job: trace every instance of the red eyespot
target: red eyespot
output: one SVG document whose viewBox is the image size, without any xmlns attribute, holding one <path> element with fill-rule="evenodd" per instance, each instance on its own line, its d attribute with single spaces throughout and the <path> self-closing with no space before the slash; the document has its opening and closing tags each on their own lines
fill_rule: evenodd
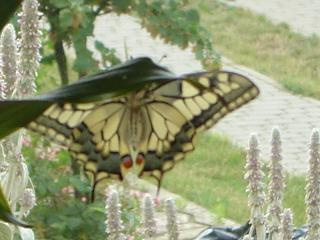
<svg viewBox="0 0 320 240">
<path fill-rule="evenodd" d="M 123 156 L 122 162 L 123 166 L 127 169 L 131 168 L 133 166 L 133 162 L 131 156 L 125 156 L 124 158 Z"/>
<path fill-rule="evenodd" d="M 139 153 L 136 159 L 136 164 L 139 165 L 143 164 L 144 160 L 144 158 L 143 154 L 140 153 L 140 155 Z"/>
</svg>

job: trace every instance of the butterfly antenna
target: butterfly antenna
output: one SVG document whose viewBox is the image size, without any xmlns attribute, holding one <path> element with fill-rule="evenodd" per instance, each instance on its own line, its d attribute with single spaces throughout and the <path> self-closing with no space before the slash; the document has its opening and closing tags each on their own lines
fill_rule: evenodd
<svg viewBox="0 0 320 240">
<path fill-rule="evenodd" d="M 93 182 L 91 193 L 91 202 L 93 203 L 95 200 L 95 192 L 98 181 L 96 181 L 96 177 L 94 177 Z"/>
<path fill-rule="evenodd" d="M 163 56 L 159 59 L 158 63 L 161 63 L 162 60 L 168 57 L 167 56 L 165 53 L 164 55 L 161 55 Z"/>
<path fill-rule="evenodd" d="M 157 189 L 156 196 L 158 197 L 160 193 L 160 190 L 161 186 L 163 177 L 163 173 L 161 171 L 161 174 L 159 178 L 155 178 L 157 179 Z"/>
</svg>

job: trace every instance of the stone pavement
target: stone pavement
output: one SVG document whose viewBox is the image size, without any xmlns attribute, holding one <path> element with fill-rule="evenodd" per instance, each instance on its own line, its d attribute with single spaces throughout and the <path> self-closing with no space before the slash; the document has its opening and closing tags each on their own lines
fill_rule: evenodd
<svg viewBox="0 0 320 240">
<path fill-rule="evenodd" d="M 286 170 L 295 174 L 301 174 L 306 172 L 308 167 L 308 147 L 310 135 L 313 128 L 319 128 L 320 108 L 320 102 L 310 98 L 293 95 L 285 91 L 275 82 L 271 79 L 248 68 L 230 63 L 223 68 L 240 73 L 247 76 L 256 83 L 260 90 L 260 96 L 253 102 L 230 114 L 215 126 L 212 130 L 224 133 L 241 146 L 246 146 L 249 132 L 253 132 L 257 134 L 260 141 L 260 146 L 263 159 L 268 159 L 270 144 L 271 130 L 273 126 L 278 126 L 281 131 L 283 151 L 283 163 Z"/>
<path fill-rule="evenodd" d="M 261 96 L 253 102 L 230 114 L 218 123 L 212 130 L 227 135 L 232 141 L 241 146 L 246 147 L 249 136 L 252 132 L 256 133 L 260 139 L 262 155 L 263 159 L 268 159 L 270 145 L 269 142 L 272 127 L 277 125 L 280 129 L 282 134 L 283 143 L 284 165 L 286 170 L 296 174 L 306 172 L 308 157 L 307 153 L 309 138 L 312 128 L 320 126 L 320 102 L 312 99 L 293 95 L 283 90 L 276 82 L 271 79 L 243 66 L 239 66 L 227 60 L 224 60 L 224 68 L 230 70 L 235 71 L 247 76 L 259 86 L 261 92 Z M 125 15 L 119 16 L 111 14 L 109 16 L 100 16 L 96 23 L 95 34 L 96 38 L 105 43 L 108 47 L 112 47 L 118 50 L 122 59 L 125 59 L 125 44 L 127 47 L 129 56 L 135 57 L 142 56 L 150 56 L 156 63 L 161 59 L 161 64 L 166 66 L 173 71 L 177 73 L 182 73 L 200 70 L 201 66 L 190 50 L 182 50 L 177 47 L 163 43 L 160 39 L 152 39 L 147 32 L 140 27 L 138 19 Z M 165 54 L 168 57 L 162 59 Z"/>
<path fill-rule="evenodd" d="M 295 32 L 301 33 L 305 35 L 320 34 L 320 0 L 291 0 L 287 1 L 283 0 L 221 0 L 221 1 L 233 6 L 243 7 L 251 10 L 257 13 L 265 16 L 271 20 L 275 23 L 287 23 Z"/>
</svg>

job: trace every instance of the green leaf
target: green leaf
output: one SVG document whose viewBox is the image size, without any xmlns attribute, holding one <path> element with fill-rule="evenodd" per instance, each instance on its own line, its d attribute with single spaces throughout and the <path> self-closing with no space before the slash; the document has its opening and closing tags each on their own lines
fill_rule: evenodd
<svg viewBox="0 0 320 240">
<path fill-rule="evenodd" d="M 187 20 L 193 23 L 194 24 L 198 24 L 200 20 L 200 19 L 199 15 L 197 11 L 193 9 L 190 10 L 186 12 L 186 16 Z"/>
<path fill-rule="evenodd" d="M 37 100 L 5 100 L 7 101 L 2 100 L 0 103 L 0 139 L 4 137 L 14 131 L 20 128 L 26 126 L 30 122 L 35 119 L 46 109 L 52 104 L 52 102 Z"/>
<path fill-rule="evenodd" d="M 99 206 L 95 207 L 91 207 L 88 209 L 89 211 L 98 212 L 104 214 L 105 214 L 106 211 L 104 207 L 100 207 Z"/>
<path fill-rule="evenodd" d="M 73 11 L 72 13 L 71 9 L 63 9 L 60 13 L 59 18 L 60 26 L 62 31 L 66 31 L 68 28 L 72 26 L 73 15 Z"/>
<path fill-rule="evenodd" d="M 10 18 L 14 13 L 19 6 L 21 4 L 22 0 L 0 0 L 0 32 L 5 25 L 6 25 Z"/>
<path fill-rule="evenodd" d="M 98 66 L 97 62 L 93 59 L 92 52 L 89 50 L 85 48 L 83 48 L 80 51 L 78 47 L 77 56 L 77 57 L 74 62 L 73 68 L 74 70 L 82 75 L 87 74 L 88 72 L 96 70 Z"/>
<path fill-rule="evenodd" d="M 72 0 L 71 3 L 72 6 L 79 6 L 84 4 L 84 0 Z"/>
<path fill-rule="evenodd" d="M 49 3 L 55 7 L 60 8 L 65 8 L 69 6 L 69 1 L 67 0 L 49 0 Z"/>
<path fill-rule="evenodd" d="M 75 229 L 79 228 L 79 227 L 82 223 L 82 219 L 80 219 L 76 217 L 69 217 L 68 220 L 68 225 L 67 225 L 69 229 Z"/>
<path fill-rule="evenodd" d="M 130 6 L 132 6 L 133 2 L 132 0 L 112 0 L 112 4 L 114 8 L 114 10 L 118 13 L 125 13 L 129 11 L 130 10 Z"/>
<path fill-rule="evenodd" d="M 35 99 L 50 101 L 81 102 L 92 102 L 121 95 L 141 88 L 147 84 L 160 81 L 165 82 L 180 79 L 167 69 L 156 64 L 149 58 L 143 57 L 127 61 L 126 63 L 114 66 L 108 70 L 80 79 L 79 81 L 69 85 L 63 86 L 60 88 L 47 94 L 32 98 Z"/>
<path fill-rule="evenodd" d="M 25 126 L 29 123 L 34 120 L 53 104 L 67 102 L 75 103 L 88 102 L 92 102 L 124 94 L 134 90 L 140 89 L 147 84 L 158 81 L 165 82 L 175 80 L 181 78 L 176 76 L 165 68 L 158 65 L 148 58 L 138 58 L 129 61 L 123 64 L 117 65 L 106 71 L 80 79 L 80 81 L 62 87 L 49 93 L 24 100 L 4 100 L 0 101 L 0 139 L 20 128 Z"/>
<path fill-rule="evenodd" d="M 63 150 L 59 151 L 59 152 L 57 156 L 58 160 L 58 161 L 54 163 L 53 167 L 60 167 L 66 165 L 70 163 L 70 155 L 67 150 Z"/>
<path fill-rule="evenodd" d="M 111 66 L 122 63 L 121 62 L 120 60 L 116 55 L 116 50 L 105 47 L 104 43 L 101 42 L 97 40 L 94 43 L 95 47 L 99 52 L 101 54 L 102 62 L 103 65 L 106 69 L 110 64 Z"/>
<path fill-rule="evenodd" d="M 94 25 L 93 24 L 93 19 L 89 16 L 85 14 L 84 13 L 83 18 L 81 24 L 81 28 L 79 28 L 72 34 L 72 38 L 77 58 L 76 59 L 73 66 L 74 70 L 81 74 L 82 75 L 86 75 L 89 73 L 96 71 L 98 68 L 98 63 L 93 57 L 93 53 L 88 49 L 87 48 L 87 37 L 92 36 L 93 32 Z M 83 10 L 85 9 L 84 7 Z"/>
<path fill-rule="evenodd" d="M 71 185 L 75 187 L 79 192 L 84 193 L 90 193 L 91 187 L 90 185 L 86 184 L 86 182 L 82 181 L 80 178 L 80 176 L 75 175 L 70 177 L 70 181 Z"/>
</svg>

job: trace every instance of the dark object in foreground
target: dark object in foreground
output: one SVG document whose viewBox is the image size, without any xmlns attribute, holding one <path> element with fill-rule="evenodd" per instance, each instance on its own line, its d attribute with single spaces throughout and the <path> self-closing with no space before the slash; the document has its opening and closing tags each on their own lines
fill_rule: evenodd
<svg viewBox="0 0 320 240">
<path fill-rule="evenodd" d="M 210 227 L 202 231 L 195 239 L 196 240 L 238 240 L 242 238 L 245 234 L 247 234 L 250 228 L 251 225 L 248 221 L 247 223 L 241 226 L 237 227 Z"/>
<path fill-rule="evenodd" d="M 248 221 L 247 223 L 241 226 L 237 227 L 210 227 L 202 231 L 195 239 L 196 240 L 242 240 L 245 235 L 248 234 L 251 225 Z M 292 240 L 297 240 L 301 239 L 301 240 L 305 237 L 306 237 L 308 230 L 306 226 L 302 226 L 302 227 L 294 229 L 293 233 L 293 237 Z"/>
<path fill-rule="evenodd" d="M 302 239 L 307 236 L 308 230 L 307 226 L 302 226 L 302 227 L 295 229 L 294 228 L 293 239 L 294 240 Z"/>
<path fill-rule="evenodd" d="M 11 0 L 9 1 L 1 1 L 0 6 L 0 33 L 2 29 L 2 28 L 7 24 L 12 16 L 19 6 L 21 4 L 22 0 Z"/>
</svg>

